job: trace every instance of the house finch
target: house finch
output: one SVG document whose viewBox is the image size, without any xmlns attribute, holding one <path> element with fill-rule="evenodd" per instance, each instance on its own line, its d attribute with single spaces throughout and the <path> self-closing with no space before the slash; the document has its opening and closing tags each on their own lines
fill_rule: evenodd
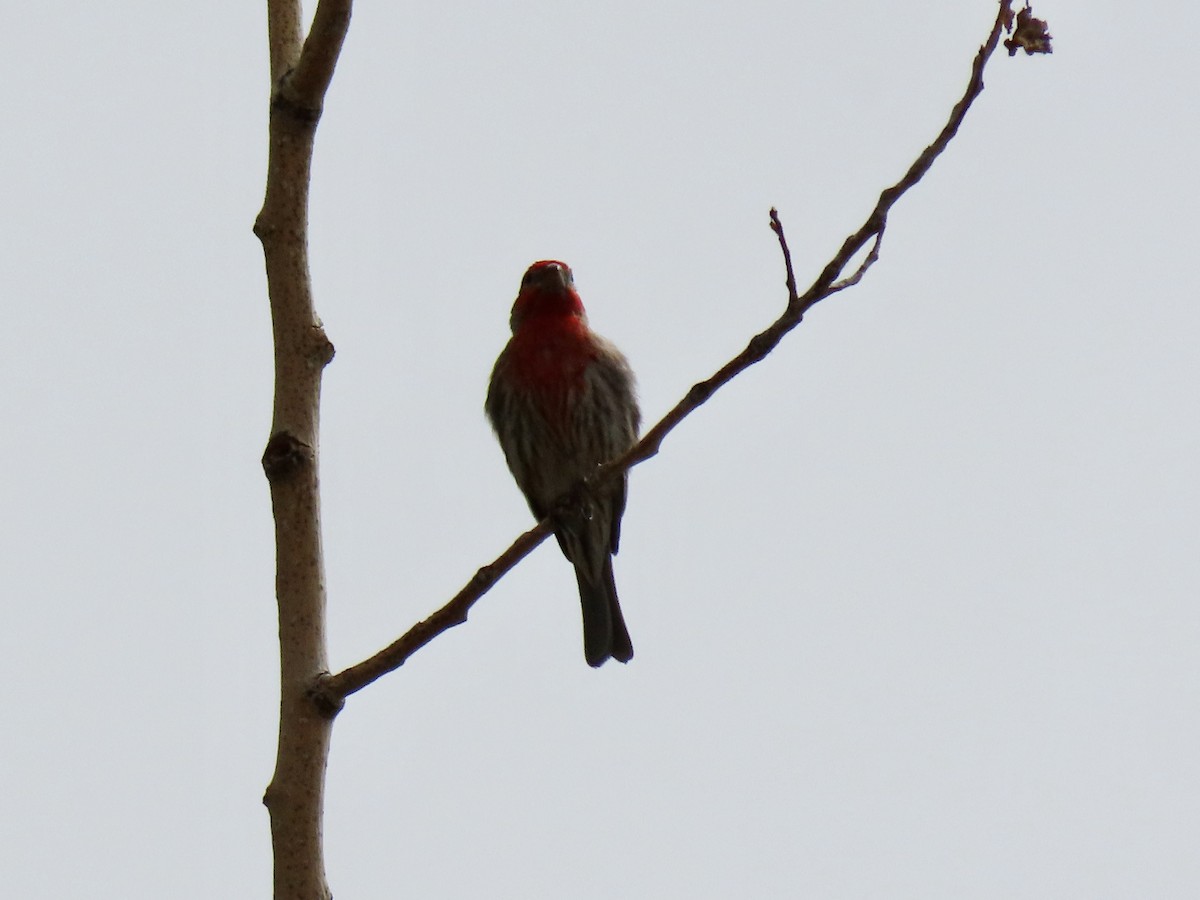
<svg viewBox="0 0 1200 900">
<path fill-rule="evenodd" d="M 484 407 L 519 488 L 538 520 L 553 512 L 555 534 L 562 551 L 575 568 L 582 609 L 585 657 L 590 666 L 599 666 L 611 657 L 627 663 L 634 653 L 618 601 L 611 560 L 618 548 L 620 524 L 626 501 L 626 476 L 610 480 L 568 505 L 558 503 L 599 465 L 618 456 L 635 443 L 640 417 L 634 393 L 634 376 L 625 357 L 612 344 L 591 331 L 569 267 L 558 261 L 539 261 L 526 270 L 510 316 L 512 336 L 494 366 Z"/>
</svg>

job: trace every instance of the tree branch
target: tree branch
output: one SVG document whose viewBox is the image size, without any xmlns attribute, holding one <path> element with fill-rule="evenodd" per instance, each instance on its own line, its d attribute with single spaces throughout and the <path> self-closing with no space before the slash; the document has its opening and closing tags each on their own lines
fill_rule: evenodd
<svg viewBox="0 0 1200 900">
<path fill-rule="evenodd" d="M 327 675 L 319 680 L 313 690 L 313 698 L 324 707 L 337 709 L 344 698 L 399 667 L 414 653 L 443 632 L 466 621 L 471 607 L 503 576 L 551 534 L 550 518 L 548 517 L 515 540 L 512 545 L 491 563 L 480 568 L 452 600 L 427 618 L 419 622 L 393 643 L 366 660 L 333 676 Z"/>
<path fill-rule="evenodd" d="M 601 482 L 657 455 L 665 437 L 731 379 L 770 354 L 786 334 L 799 325 L 807 311 L 826 297 L 858 283 L 877 259 L 889 212 L 905 193 L 919 183 L 956 134 L 972 104 L 984 89 L 983 70 L 997 47 L 1001 34 L 1013 24 L 1012 0 L 999 0 L 999 9 L 990 34 L 975 56 L 965 91 L 934 141 L 922 152 L 899 181 L 882 191 L 873 210 L 859 229 L 849 236 L 803 295 L 798 293 L 791 257 L 781 221 L 775 209 L 770 210 L 770 224 L 777 237 L 785 265 L 788 300 L 784 313 L 711 377 L 694 385 L 685 396 L 626 453 L 601 467 L 588 483 Z M 518 538 L 498 559 L 480 569 L 453 599 L 383 650 L 335 675 L 324 674 L 315 681 L 312 693 L 322 706 L 335 711 L 345 698 L 401 665 L 415 652 L 444 631 L 464 622 L 471 607 L 507 572 L 551 534 L 549 517 Z M 872 239 L 872 248 L 854 273 L 841 280 L 837 280 L 855 255 Z"/>
<path fill-rule="evenodd" d="M 309 108 L 319 110 L 330 84 L 350 23 L 352 8 L 352 0 L 320 0 L 301 54 L 288 82 L 289 99 Z"/>
<path fill-rule="evenodd" d="M 300 3 L 296 0 L 268 0 L 268 30 L 270 79 L 272 87 L 276 86 L 287 72 L 294 66 L 301 48 Z"/>
</svg>

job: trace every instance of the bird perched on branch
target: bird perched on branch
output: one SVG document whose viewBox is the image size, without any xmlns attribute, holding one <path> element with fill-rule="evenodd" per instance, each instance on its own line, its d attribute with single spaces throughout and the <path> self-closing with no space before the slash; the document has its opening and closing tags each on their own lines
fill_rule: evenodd
<svg viewBox="0 0 1200 900">
<path fill-rule="evenodd" d="M 611 558 L 617 552 L 621 519 L 625 507 L 627 479 L 625 473 L 565 500 L 601 464 L 617 457 L 636 442 L 640 419 L 631 367 L 617 348 L 591 330 L 569 266 L 559 261 L 538 261 L 525 272 L 510 318 L 512 336 L 495 363 L 484 407 L 517 483 L 537 519 L 553 514 L 555 534 L 562 552 L 574 565 L 581 600 L 586 661 L 595 668 L 611 657 L 626 663 L 634 654 L 618 600 Z"/>
</svg>

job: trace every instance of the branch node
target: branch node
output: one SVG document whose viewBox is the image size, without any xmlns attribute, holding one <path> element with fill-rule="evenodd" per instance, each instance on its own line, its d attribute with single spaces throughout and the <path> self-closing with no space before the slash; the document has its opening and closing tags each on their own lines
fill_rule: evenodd
<svg viewBox="0 0 1200 900">
<path fill-rule="evenodd" d="M 712 389 L 707 381 L 694 384 L 689 390 L 685 399 L 685 403 L 692 407 L 697 407 L 706 402 L 712 393 Z"/>
<path fill-rule="evenodd" d="M 322 369 L 332 361 L 336 351 L 334 346 L 325 333 L 323 327 L 319 322 L 313 326 L 313 346 L 308 355 L 311 366 L 315 369 Z"/>
<path fill-rule="evenodd" d="M 311 446 L 297 438 L 289 432 L 281 431 L 272 435 L 267 444 L 262 457 L 262 466 L 269 482 L 283 481 L 293 477 L 313 464 L 315 455 Z"/>
<path fill-rule="evenodd" d="M 770 335 L 764 331 L 753 336 L 748 343 L 745 353 L 750 359 L 756 360 L 760 360 L 766 357 L 774 346 L 776 342 L 772 340 Z"/>
<path fill-rule="evenodd" d="M 274 226 L 269 225 L 261 210 L 256 217 L 252 229 L 253 233 L 261 242 L 264 241 L 267 235 L 275 230 Z"/>
<path fill-rule="evenodd" d="M 337 691 L 335 682 L 332 675 L 328 672 L 321 672 L 305 694 L 321 717 L 331 721 L 344 707 L 346 699 Z"/>
<path fill-rule="evenodd" d="M 488 564 L 481 567 L 477 570 L 469 581 L 468 585 L 471 590 L 483 592 L 495 581 L 494 568 L 494 564 Z"/>
<path fill-rule="evenodd" d="M 279 114 L 287 117 L 299 124 L 315 130 L 322 113 L 322 104 L 313 105 L 302 103 L 291 88 L 291 81 L 294 70 L 290 70 L 280 78 L 270 101 L 270 110 L 272 114 Z"/>
</svg>

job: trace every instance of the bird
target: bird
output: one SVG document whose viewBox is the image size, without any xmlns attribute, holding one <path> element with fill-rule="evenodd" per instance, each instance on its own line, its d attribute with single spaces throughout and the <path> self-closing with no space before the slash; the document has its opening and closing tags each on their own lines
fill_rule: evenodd
<svg viewBox="0 0 1200 900">
<path fill-rule="evenodd" d="M 640 421 L 634 374 L 625 356 L 610 342 L 592 331 L 570 267 L 557 260 L 540 260 L 528 266 L 510 314 L 511 337 L 493 365 L 484 408 L 514 478 L 538 521 L 552 514 L 555 535 L 561 551 L 574 566 L 581 602 L 585 660 L 597 668 L 613 657 L 624 664 L 633 658 L 633 647 L 617 596 L 612 557 L 618 551 L 621 521 L 626 504 L 627 474 L 575 493 L 570 502 L 563 502 L 598 466 L 619 456 L 636 442 Z"/>
</svg>

